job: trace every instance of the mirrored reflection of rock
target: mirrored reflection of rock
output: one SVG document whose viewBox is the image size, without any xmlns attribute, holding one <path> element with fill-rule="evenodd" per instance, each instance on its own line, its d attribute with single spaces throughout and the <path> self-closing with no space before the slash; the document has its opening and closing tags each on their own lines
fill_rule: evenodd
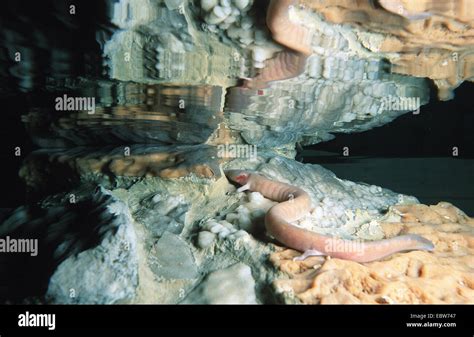
<svg viewBox="0 0 474 337">
<path fill-rule="evenodd" d="M 473 41 L 472 34 L 474 19 L 470 1 L 457 0 L 445 1 L 421 1 L 413 2 L 401 0 L 381 0 L 377 2 L 379 6 L 374 6 L 374 2 L 368 0 L 355 2 L 342 0 L 334 0 L 319 2 L 308 0 L 301 0 L 302 4 L 320 13 L 323 18 L 333 23 L 346 23 L 354 27 L 354 34 L 368 51 L 385 56 L 392 64 L 392 71 L 396 73 L 432 79 L 438 88 L 440 98 L 449 99 L 453 97 L 453 90 L 465 80 L 472 80 L 474 73 Z"/>
<path fill-rule="evenodd" d="M 51 96 L 52 107 L 31 110 L 23 119 L 34 141 L 43 147 L 56 147 L 113 144 L 136 144 L 155 143 L 168 144 L 172 143 L 195 144 L 206 142 L 216 130 L 222 119 L 218 114 L 221 102 L 222 88 L 207 86 L 152 86 L 123 83 L 104 82 L 96 84 L 95 83 L 79 83 L 72 93 L 57 93 Z M 84 108 L 81 112 L 74 109 L 77 99 L 84 99 Z M 88 104 L 86 98 L 94 98 L 93 104 Z M 69 102 L 73 108 L 69 110 Z"/>
</svg>

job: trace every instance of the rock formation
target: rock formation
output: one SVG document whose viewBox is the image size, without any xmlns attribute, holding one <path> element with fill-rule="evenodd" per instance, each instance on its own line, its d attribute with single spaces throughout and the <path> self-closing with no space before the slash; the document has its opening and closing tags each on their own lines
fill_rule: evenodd
<svg viewBox="0 0 474 337">
<path fill-rule="evenodd" d="M 41 259 L 1 256 L 0 300 L 9 303 L 204 303 L 208 304 L 325 303 L 474 303 L 474 220 L 452 205 L 442 202 L 433 206 L 423 205 L 415 198 L 380 187 L 341 179 L 321 166 L 296 162 L 296 145 L 309 145 L 333 139 L 335 133 L 355 133 L 381 126 L 406 113 L 416 112 L 430 99 L 430 83 L 435 83 L 440 99 L 451 99 L 455 87 L 474 78 L 473 8 L 468 1 L 349 0 L 299 1 L 207 0 L 103 0 L 106 24 L 98 20 L 94 38 L 100 47 L 99 55 L 90 50 L 80 63 L 93 59 L 96 66 L 78 77 L 71 67 L 58 67 L 62 58 L 41 46 L 49 37 L 36 41 L 33 33 L 11 33 L 6 50 L 15 50 L 27 40 L 34 40 L 25 54 L 46 53 L 51 68 L 65 70 L 44 75 L 34 61 L 16 64 L 2 82 L 15 77 L 20 91 L 28 93 L 43 85 L 46 103 L 33 104 L 21 120 L 38 148 L 25 158 L 19 173 L 27 186 L 30 203 L 13 210 L 1 219 L 0 236 L 33 236 L 39 240 Z M 435 244 L 434 252 L 399 253 L 382 260 L 365 264 L 321 257 L 293 261 L 301 253 L 286 249 L 264 233 L 263 216 L 274 203 L 258 193 L 238 193 L 225 177 L 224 169 L 248 169 L 304 189 L 312 197 L 312 211 L 293 225 L 350 240 L 377 240 L 410 233 L 423 235 Z M 94 98 L 94 110 L 76 109 L 57 111 L 53 99 L 67 95 Z M 66 65 L 78 58 L 74 46 L 65 46 L 63 52 Z M 70 22 L 59 4 L 53 10 L 71 30 L 81 26 Z M 32 270 L 26 275 L 14 268 L 21 263 Z M 0 49 L 0 59 L 11 59 Z M 1 89 L 0 94 L 11 94 L 14 90 Z"/>
<path fill-rule="evenodd" d="M 431 206 L 417 204 L 392 207 L 386 217 L 379 221 L 385 236 L 390 237 L 403 233 L 420 233 L 437 245 L 434 253 L 414 252 L 397 255 L 379 262 L 368 263 L 363 265 L 348 261 L 315 257 L 302 262 L 292 260 L 300 253 L 289 250 L 282 250 L 272 254 L 271 260 L 282 272 L 282 276 L 274 281 L 275 288 L 285 302 L 293 303 L 298 302 L 309 304 L 346 303 L 399 304 L 421 303 L 425 304 L 472 303 L 474 299 L 473 275 L 474 267 L 474 243 L 473 239 L 474 227 L 474 219 L 468 217 L 460 210 L 448 203 L 441 203 Z"/>
</svg>

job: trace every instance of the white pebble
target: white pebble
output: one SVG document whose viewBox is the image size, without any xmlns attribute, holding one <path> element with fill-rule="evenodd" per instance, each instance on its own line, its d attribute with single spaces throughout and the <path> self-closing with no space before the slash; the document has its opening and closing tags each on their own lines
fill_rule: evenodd
<svg viewBox="0 0 474 337">
<path fill-rule="evenodd" d="M 263 202 L 264 201 L 264 197 L 258 192 L 251 192 L 249 196 L 249 201 L 252 203 L 259 204 Z"/>
<path fill-rule="evenodd" d="M 209 24 L 207 27 L 208 30 L 213 33 L 217 33 L 218 31 L 217 26 L 212 24 Z"/>
<path fill-rule="evenodd" d="M 233 230 L 234 229 L 234 225 L 227 221 L 224 220 L 220 222 L 221 225 L 229 230 Z"/>
<path fill-rule="evenodd" d="M 238 231 L 233 235 L 237 238 L 248 236 L 250 235 L 245 231 L 244 230 L 240 230 Z"/>
<path fill-rule="evenodd" d="M 250 214 L 250 212 L 248 208 L 243 205 L 241 205 L 237 207 L 236 211 L 240 214 L 242 213 L 243 214 Z"/>
<path fill-rule="evenodd" d="M 236 8 L 232 8 L 232 12 L 231 15 L 235 17 L 239 17 L 240 15 L 240 11 Z"/>
<path fill-rule="evenodd" d="M 248 0 L 233 0 L 234 5 L 238 8 L 242 10 L 246 8 L 249 4 L 250 1 Z"/>
<path fill-rule="evenodd" d="M 228 14 L 226 9 L 220 6 L 216 6 L 215 8 L 214 6 L 212 13 L 217 17 L 223 20 L 231 13 L 229 12 Z"/>
<path fill-rule="evenodd" d="M 250 45 L 253 41 L 251 38 L 241 38 L 240 41 L 240 43 L 246 46 Z"/>
<path fill-rule="evenodd" d="M 214 220 L 210 220 L 206 221 L 206 222 L 203 227 L 204 229 L 209 230 L 213 227 L 217 225 L 221 225 L 219 223 Z"/>
<path fill-rule="evenodd" d="M 201 0 L 201 8 L 205 10 L 205 11 L 209 11 L 216 6 L 217 6 L 218 2 L 218 0 Z"/>
<path fill-rule="evenodd" d="M 231 3 L 230 0 L 220 0 L 220 5 L 224 7 L 231 7 Z"/>
<path fill-rule="evenodd" d="M 206 22 L 211 25 L 216 25 L 224 21 L 226 17 L 225 16 L 221 17 L 219 17 L 212 12 L 206 18 Z"/>
<path fill-rule="evenodd" d="M 257 62 L 262 62 L 266 60 L 268 58 L 267 53 L 263 48 L 259 47 L 254 47 L 253 50 L 253 59 Z"/>
<path fill-rule="evenodd" d="M 216 225 L 210 228 L 211 233 L 217 234 L 226 229 L 223 226 L 219 224 L 217 225 Z"/>
<path fill-rule="evenodd" d="M 200 248 L 206 248 L 210 246 L 213 242 L 215 239 L 216 235 L 208 231 L 200 231 L 198 235 L 198 239 L 197 243 Z"/>
<path fill-rule="evenodd" d="M 232 23 L 236 22 L 237 18 L 236 16 L 230 15 L 224 20 L 224 23 L 229 26 L 225 29 L 229 28 Z"/>
<path fill-rule="evenodd" d="M 230 231 L 226 229 L 222 230 L 221 233 L 220 231 L 218 235 L 220 239 L 223 239 L 227 237 L 230 233 Z"/>
<path fill-rule="evenodd" d="M 243 230 L 240 230 L 236 232 L 229 235 L 228 238 L 232 240 L 236 240 L 240 238 L 248 236 L 249 234 Z"/>
</svg>

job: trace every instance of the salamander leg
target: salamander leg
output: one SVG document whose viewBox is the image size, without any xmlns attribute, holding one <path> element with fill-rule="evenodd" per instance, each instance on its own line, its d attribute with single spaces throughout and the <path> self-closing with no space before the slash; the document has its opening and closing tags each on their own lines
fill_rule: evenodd
<svg viewBox="0 0 474 337">
<path fill-rule="evenodd" d="M 314 256 L 323 256 L 327 255 L 323 253 L 316 250 L 307 250 L 300 256 L 293 258 L 293 261 L 302 261 L 309 257 Z"/>
<path fill-rule="evenodd" d="M 249 190 L 250 188 L 250 184 L 246 183 L 248 184 L 246 184 L 242 186 L 237 189 L 237 193 L 243 192 Z"/>
</svg>

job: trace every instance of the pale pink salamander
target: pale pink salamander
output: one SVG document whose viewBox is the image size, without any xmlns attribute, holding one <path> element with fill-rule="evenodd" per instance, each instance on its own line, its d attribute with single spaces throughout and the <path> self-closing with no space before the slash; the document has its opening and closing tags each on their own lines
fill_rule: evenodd
<svg viewBox="0 0 474 337">
<path fill-rule="evenodd" d="M 301 218 L 311 210 L 311 199 L 308 193 L 297 187 L 270 180 L 258 174 L 246 171 L 236 170 L 227 170 L 226 174 L 229 179 L 241 185 L 237 192 L 248 190 L 261 193 L 264 197 L 279 202 L 266 213 L 265 220 L 265 225 L 267 232 L 278 241 L 288 247 L 305 253 L 300 258 L 300 260 L 312 255 L 324 255 L 359 262 L 368 262 L 378 260 L 398 252 L 416 250 L 423 250 L 432 251 L 434 247 L 433 243 L 421 236 L 412 234 L 376 241 L 364 241 L 355 246 L 353 241 L 326 236 L 289 224 Z M 355 247 L 358 249 L 333 249 L 337 247 Z"/>
</svg>

